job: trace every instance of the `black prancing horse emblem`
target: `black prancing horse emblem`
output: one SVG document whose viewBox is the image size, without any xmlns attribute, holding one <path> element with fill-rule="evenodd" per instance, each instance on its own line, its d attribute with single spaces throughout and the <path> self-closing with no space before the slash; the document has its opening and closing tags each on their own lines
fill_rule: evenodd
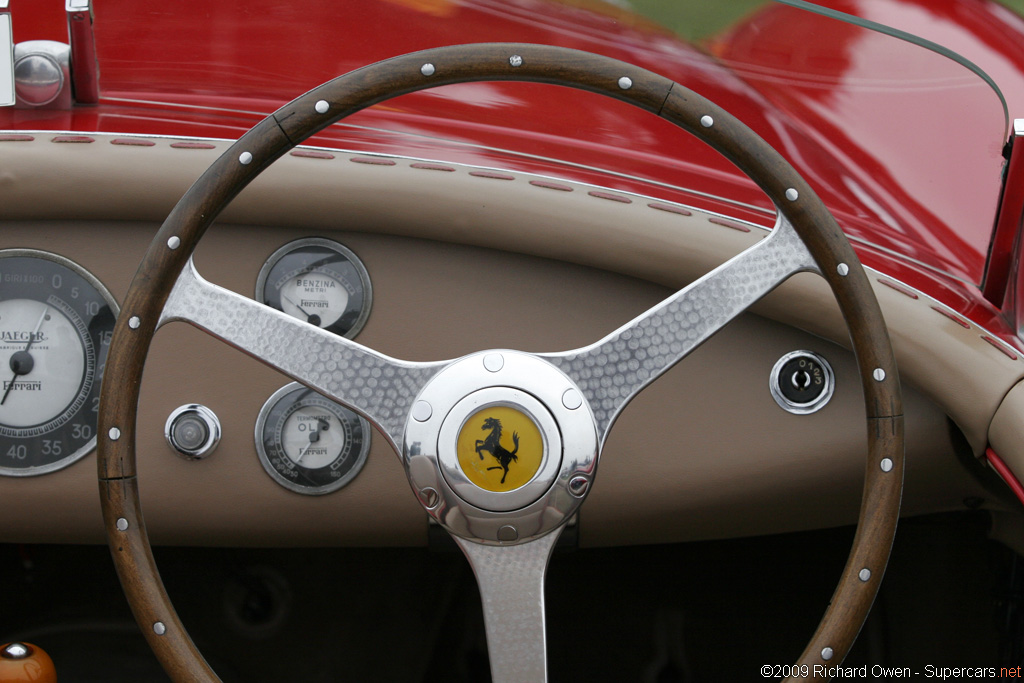
<svg viewBox="0 0 1024 683">
<path fill-rule="evenodd" d="M 491 430 L 491 432 L 485 439 L 476 441 L 475 449 L 481 460 L 484 458 L 482 451 L 489 451 L 494 458 L 498 461 L 499 465 L 486 468 L 490 470 L 504 469 L 501 481 L 504 485 L 509 469 L 509 465 L 514 461 L 518 461 L 517 453 L 519 446 L 518 432 L 513 432 L 513 442 L 515 446 L 514 450 L 509 451 L 500 444 L 502 429 L 501 421 L 496 418 L 488 417 L 483 423 L 481 430 Z"/>
</svg>

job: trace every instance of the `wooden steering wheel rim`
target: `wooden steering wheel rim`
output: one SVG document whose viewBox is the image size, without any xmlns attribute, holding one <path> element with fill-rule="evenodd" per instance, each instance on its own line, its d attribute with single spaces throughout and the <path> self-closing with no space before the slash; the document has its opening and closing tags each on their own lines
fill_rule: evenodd
<svg viewBox="0 0 1024 683">
<path fill-rule="evenodd" d="M 147 252 L 125 298 L 109 352 L 101 396 L 98 445 L 98 477 L 108 541 L 123 588 L 142 631 L 163 666 L 174 680 L 205 681 L 218 680 L 190 639 L 170 603 L 153 560 L 138 493 L 135 448 L 136 414 L 143 366 L 165 302 L 201 236 L 225 206 L 266 167 L 297 144 L 345 116 L 398 95 L 447 84 L 492 80 L 542 82 L 587 90 L 623 100 L 665 118 L 707 142 L 753 179 L 768 195 L 797 231 L 832 289 L 848 325 L 864 391 L 868 428 L 868 450 L 864 491 L 856 536 L 845 568 L 830 605 L 797 665 L 840 664 L 854 641 L 873 602 L 887 562 L 898 519 L 903 479 L 903 416 L 896 364 L 880 309 L 858 259 L 830 213 L 810 187 L 782 157 L 750 129 L 707 100 L 673 81 L 617 60 L 564 48 L 517 44 L 484 44 L 439 48 L 393 58 L 343 75 L 297 98 L 260 122 L 226 151 L 189 190 L 171 212 Z"/>
</svg>

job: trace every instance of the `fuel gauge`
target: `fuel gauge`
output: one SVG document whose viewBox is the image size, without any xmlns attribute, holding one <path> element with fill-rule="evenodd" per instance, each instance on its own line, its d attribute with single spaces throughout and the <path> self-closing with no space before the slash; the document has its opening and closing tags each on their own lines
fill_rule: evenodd
<svg viewBox="0 0 1024 683">
<path fill-rule="evenodd" d="M 255 439 L 260 462 L 271 477 L 285 488 L 308 495 L 323 495 L 343 487 L 357 475 L 366 461 L 370 443 L 370 428 L 368 422 L 343 406 L 330 400 L 298 383 L 291 383 L 274 393 L 260 411 L 255 428 Z"/>
<path fill-rule="evenodd" d="M 354 338 L 364 325 L 370 313 L 372 295 L 369 277 L 365 267 L 353 252 L 337 242 L 322 238 L 305 238 L 287 244 L 273 253 L 261 269 L 257 279 L 256 299 L 291 316 L 345 337 Z"/>
</svg>

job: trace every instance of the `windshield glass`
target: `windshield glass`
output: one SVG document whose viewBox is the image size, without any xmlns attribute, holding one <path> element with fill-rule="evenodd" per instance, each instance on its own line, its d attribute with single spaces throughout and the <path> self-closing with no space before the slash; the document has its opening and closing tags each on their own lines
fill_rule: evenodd
<svg viewBox="0 0 1024 683">
<path fill-rule="evenodd" d="M 995 17 L 1016 27 L 1024 24 L 1011 10 L 994 3 L 978 3 L 977 16 L 954 15 L 947 4 L 916 0 L 841 0 L 814 4 L 792 0 L 773 2 L 746 0 L 724 3 L 661 3 L 654 0 L 633 0 L 632 7 L 692 41 L 767 99 L 791 124 L 828 153 L 826 159 L 792 159 L 800 144 L 783 151 L 797 165 L 815 174 L 811 184 L 844 200 L 830 205 L 850 236 L 898 252 L 967 282 L 978 283 L 982 276 L 1000 190 L 1003 145 L 1010 127 L 1009 110 L 1021 112 L 1024 103 L 1006 102 L 996 82 L 1012 93 L 1021 76 L 992 32 Z M 1016 9 L 1024 9 L 1024 0 L 1013 0 Z"/>
</svg>

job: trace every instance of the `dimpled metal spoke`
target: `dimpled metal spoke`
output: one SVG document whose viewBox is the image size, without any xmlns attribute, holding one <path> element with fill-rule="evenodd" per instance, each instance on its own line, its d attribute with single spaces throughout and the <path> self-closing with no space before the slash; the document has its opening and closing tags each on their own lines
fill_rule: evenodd
<svg viewBox="0 0 1024 683">
<path fill-rule="evenodd" d="M 794 273 L 816 269 L 813 259 L 789 222 L 780 214 L 775 227 L 768 237 L 725 263 L 590 347 L 544 356 L 575 381 L 586 396 L 594 413 L 602 443 L 617 415 L 637 393 L 742 312 Z"/>
<path fill-rule="evenodd" d="M 560 527 L 551 533 L 528 543 L 506 546 L 483 545 L 453 536 L 469 560 L 478 583 L 484 614 L 492 680 L 496 682 L 547 681 L 544 588 L 546 570 L 553 547 L 564 527 Z"/>
<path fill-rule="evenodd" d="M 398 452 L 406 419 L 416 395 L 446 363 L 413 363 L 396 360 L 353 342 L 297 320 L 285 314 L 203 280 L 195 270 L 190 260 L 177 282 L 164 309 L 160 324 L 174 320 L 189 322 L 318 391 L 361 412 L 386 433 Z"/>
</svg>

